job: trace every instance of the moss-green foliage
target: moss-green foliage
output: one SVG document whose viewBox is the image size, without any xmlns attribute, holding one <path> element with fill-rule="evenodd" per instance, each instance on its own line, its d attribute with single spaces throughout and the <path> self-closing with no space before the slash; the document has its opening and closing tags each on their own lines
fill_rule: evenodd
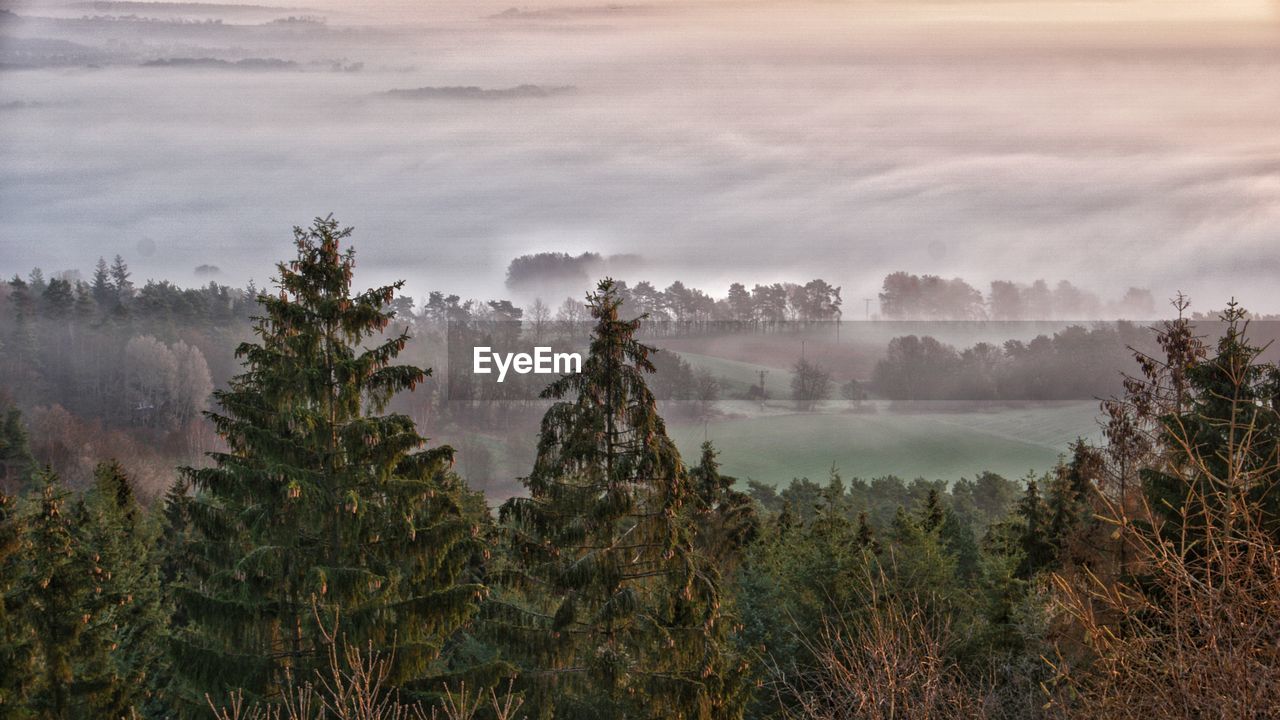
<svg viewBox="0 0 1280 720">
<path fill-rule="evenodd" d="M 475 550 L 476 526 L 461 512 L 459 483 L 446 473 L 452 458 L 451 447 L 423 450 L 424 441 L 407 415 L 380 414 L 394 393 L 411 389 L 428 375 L 416 367 L 392 364 L 408 340 L 406 333 L 387 333 L 398 283 L 353 294 L 351 288 L 354 254 L 339 247 L 351 232 L 330 219 L 318 219 L 310 229 L 295 228 L 296 259 L 278 265 L 277 292 L 259 296 L 262 313 L 253 326 L 258 340 L 240 345 L 245 371 L 215 396 L 223 411 L 209 415 L 229 449 L 212 455 L 215 466 L 183 472 L 195 496 L 171 514 L 189 526 L 170 531 L 184 535 L 180 578 L 175 585 L 177 619 L 183 624 L 174 634 L 175 692 L 192 708 L 203 706 L 205 692 L 219 699 L 234 687 L 268 699 L 278 693 L 288 674 L 305 683 L 324 662 L 331 642 L 344 642 L 395 658 L 389 682 L 415 692 L 438 691 L 442 651 L 476 609 L 485 589 L 465 575 Z"/>
<path fill-rule="evenodd" d="M 20 411 L 15 408 L 3 409 L 3 420 L 0 424 L 0 492 L 6 491 L 12 495 L 17 495 L 26 489 L 30 477 L 35 467 L 25 426 L 22 423 Z"/>
<path fill-rule="evenodd" d="M 510 549 L 507 589 L 494 605 L 495 630 L 505 638 L 509 654 L 520 661 L 533 712 L 544 718 L 730 718 L 741 713 L 739 672 L 725 640 L 729 631 L 718 568 L 698 552 L 698 518 L 728 539 L 741 537 L 740 499 L 730 495 L 709 451 L 697 473 L 690 474 L 666 431 L 644 377 L 653 371 L 649 348 L 634 339 L 640 321 L 620 319 L 617 288 L 607 279 L 588 300 L 596 325 L 581 373 L 558 379 L 543 394 L 556 401 L 543 418 L 537 461 L 526 482 L 530 497 L 510 500 L 501 511 Z"/>
<path fill-rule="evenodd" d="M 54 474 L 42 471 L 37 478 L 39 489 L 33 491 L 19 511 L 10 498 L 0 500 L 0 589 L 3 593 L 0 699 L 0 717 L 67 720 L 74 718 L 117 718 L 155 706 L 154 680 L 159 671 L 159 592 L 146 519 L 133 499 L 131 485 L 116 463 L 103 463 L 98 470 L 98 484 L 86 497 L 73 497 Z"/>
<path fill-rule="evenodd" d="M 777 494 L 768 486 L 754 485 L 753 492 L 768 514 L 760 540 L 752 547 L 734 589 L 744 628 L 738 639 L 764 658 L 757 670 L 763 683 L 783 673 L 794 679 L 779 696 L 772 688 L 756 693 L 748 716 L 762 718 L 783 717 L 781 707 L 797 705 L 788 693 L 806 691 L 804 680 L 818 668 L 813 643 L 828 628 L 854 629 L 892 597 L 918 609 L 920 622 L 950 629 L 949 659 L 975 678 L 1000 677 L 1000 703 L 1009 717 L 1027 717 L 1038 706 L 1036 682 L 1048 672 L 1038 653 L 1044 652 L 1043 632 L 1031 583 L 1016 576 L 1021 559 L 1021 526 L 1016 513 L 1017 484 L 986 472 L 975 481 L 958 482 L 951 487 L 917 480 L 907 485 L 897 478 L 845 481 L 834 467 L 825 486 L 800 478 Z"/>
<path fill-rule="evenodd" d="M 93 612 L 96 648 L 95 656 L 103 660 L 85 673 L 94 677 L 98 685 L 96 714 L 100 717 L 127 717 L 132 710 L 148 716 L 162 716 L 165 707 L 160 694 L 165 660 L 161 641 L 166 621 L 160 582 L 161 547 L 157 544 L 158 530 L 154 517 L 146 514 L 136 499 L 130 481 L 117 461 L 108 461 L 97 466 L 94 486 L 86 495 L 77 518 L 83 541 L 95 553 L 94 590 L 90 607 Z"/>
<path fill-rule="evenodd" d="M 83 716 L 78 710 L 84 699 L 82 689 L 75 686 L 77 665 L 92 664 L 99 658 L 80 658 L 81 639 L 93 618 L 87 613 L 82 617 L 77 612 L 91 601 L 92 564 L 89 554 L 77 546 L 70 510 L 67 506 L 68 493 L 53 474 L 44 473 L 38 480 L 42 484 L 23 523 L 24 555 L 30 559 L 20 571 L 14 600 L 17 607 L 17 644 L 21 702 L 31 717 L 56 718 Z"/>
</svg>

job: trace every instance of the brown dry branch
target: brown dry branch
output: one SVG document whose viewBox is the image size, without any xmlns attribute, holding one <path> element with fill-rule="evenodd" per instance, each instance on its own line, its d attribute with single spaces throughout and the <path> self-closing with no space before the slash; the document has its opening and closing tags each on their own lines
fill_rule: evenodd
<svg viewBox="0 0 1280 720">
<path fill-rule="evenodd" d="M 1188 489 L 1179 506 L 1153 508 L 1144 500 L 1134 509 L 1122 498 L 1102 496 L 1103 519 L 1115 525 L 1131 558 L 1124 574 L 1109 578 L 1093 572 L 1054 577 L 1058 605 L 1079 627 L 1093 658 L 1086 665 L 1057 665 L 1054 710 L 1063 717 L 1154 720 L 1202 718 L 1266 718 L 1280 715 L 1280 544 L 1266 526 L 1261 498 L 1273 492 L 1280 468 L 1265 448 L 1249 396 L 1238 391 L 1235 397 L 1218 397 L 1232 405 L 1220 428 L 1227 444 L 1208 457 L 1179 413 L 1163 412 L 1162 450 L 1153 465 Z M 1173 384 L 1177 392 L 1161 410 L 1182 406 L 1184 389 Z M 1229 367 L 1226 373 L 1232 383 L 1245 383 L 1243 368 Z"/>
<path fill-rule="evenodd" d="M 873 601 L 867 613 L 828 616 L 817 638 L 799 637 L 801 643 L 816 661 L 812 669 L 769 667 L 783 717 L 801 720 L 917 720 L 947 718 L 983 718 L 991 716 L 986 703 L 989 688 L 966 677 L 948 655 L 955 638 L 948 623 L 930 620 L 919 602 L 887 590 L 883 575 L 868 582 Z"/>
<path fill-rule="evenodd" d="M 1268 534 L 1246 525 L 1232 536 L 1208 539 L 1204 560 L 1192 562 L 1182 543 L 1161 540 L 1156 530 L 1135 532 L 1143 581 L 1107 582 L 1090 573 L 1078 579 L 1055 577 L 1062 609 L 1083 629 L 1086 643 L 1096 655 L 1091 667 L 1081 670 L 1063 669 L 1061 681 L 1074 699 L 1068 708 L 1070 717 L 1165 719 L 1211 717 L 1253 718 L 1274 717 L 1280 705 L 1280 549 Z M 1225 516 L 1246 509 L 1222 510 L 1216 521 L 1237 522 Z"/>
<path fill-rule="evenodd" d="M 357 648 L 346 646 L 342 654 L 347 660 L 347 666 L 336 664 L 337 652 L 332 653 L 328 675 L 318 677 L 318 681 L 299 685 L 289 682 L 282 698 L 274 703 L 246 703 L 242 693 L 234 693 L 229 704 L 219 708 L 210 700 L 214 720 L 474 720 L 481 717 L 497 720 L 518 720 L 522 701 L 509 684 L 503 693 L 491 688 L 487 697 L 478 692 L 473 695 L 462 684 L 456 691 L 446 688 L 443 704 L 428 711 L 422 703 L 403 703 L 396 692 L 384 686 L 390 663 L 385 659 L 376 659 Z"/>
<path fill-rule="evenodd" d="M 423 703 L 402 703 L 398 692 L 387 684 L 394 658 L 341 642 L 337 629 L 326 631 L 322 628 L 322 634 L 329 649 L 327 669 L 317 672 L 315 680 L 297 684 L 291 676 L 287 677 L 282 697 L 275 702 L 247 704 L 241 691 L 233 694 L 228 705 L 219 707 L 206 695 L 215 720 L 475 720 L 483 709 L 495 720 L 516 720 L 523 700 L 514 693 L 511 682 L 502 696 L 491 688 L 487 701 L 481 693 L 471 695 L 463 683 L 456 691 L 445 686 L 443 704 L 428 711 Z"/>
</svg>

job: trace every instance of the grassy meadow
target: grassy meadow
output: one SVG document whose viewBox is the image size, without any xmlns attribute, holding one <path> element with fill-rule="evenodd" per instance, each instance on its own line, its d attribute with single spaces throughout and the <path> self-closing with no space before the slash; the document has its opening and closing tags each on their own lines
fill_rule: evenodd
<svg viewBox="0 0 1280 720">
<path fill-rule="evenodd" d="M 868 413 L 841 412 L 832 402 L 827 412 L 728 415 L 703 422 L 674 422 L 670 430 L 685 457 L 694 457 L 704 437 L 713 441 L 722 454 L 725 472 L 742 480 L 751 479 L 772 484 L 784 484 L 797 475 L 821 481 L 834 463 L 845 477 L 872 477 L 894 474 L 909 479 L 916 477 L 953 480 L 989 470 L 1011 478 L 1050 468 L 1077 436 L 1096 437 L 1096 403 L 1083 402 L 978 411 L 896 413 L 887 411 Z"/>
</svg>

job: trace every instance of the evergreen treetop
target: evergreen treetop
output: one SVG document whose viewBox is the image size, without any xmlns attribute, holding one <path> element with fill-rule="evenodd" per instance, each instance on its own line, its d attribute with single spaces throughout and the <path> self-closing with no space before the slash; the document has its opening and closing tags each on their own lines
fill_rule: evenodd
<svg viewBox="0 0 1280 720">
<path fill-rule="evenodd" d="M 650 348 L 634 338 L 641 319 L 624 320 L 618 315 L 621 302 L 616 284 L 606 278 L 587 299 L 595 327 L 581 372 L 552 382 L 542 396 L 556 400 L 544 415 L 534 469 L 526 481 L 530 497 L 508 500 L 501 512 L 512 546 L 511 596 L 496 608 L 505 619 L 500 626 L 525 667 L 523 675 L 544 718 L 707 718 L 740 715 L 730 664 L 723 653 L 726 624 L 721 612 L 719 579 L 697 554 L 693 518 L 698 506 L 698 494 L 660 415 L 644 377 L 654 371 Z M 714 492 L 717 482 L 709 465 L 702 471 L 703 490 Z"/>
<path fill-rule="evenodd" d="M 354 252 L 340 247 L 351 231 L 324 217 L 307 229 L 295 228 L 296 259 L 278 265 L 277 292 L 258 295 L 263 314 L 253 320 L 257 340 L 238 347 L 245 371 L 214 396 L 224 411 L 208 414 L 229 450 L 211 455 L 216 466 L 184 471 L 196 494 L 173 514 L 190 525 L 183 556 L 191 559 L 177 590 L 178 613 L 185 623 L 174 643 L 182 693 L 198 707 L 207 688 L 245 688 L 251 695 L 273 697 L 291 676 L 305 683 L 327 658 L 332 643 L 343 642 L 394 660 L 389 683 L 415 691 L 437 690 L 445 644 L 463 626 L 486 591 L 464 577 L 477 532 L 459 508 L 457 482 L 448 472 L 454 451 L 446 446 L 428 449 L 408 416 L 382 413 L 391 397 L 422 382 L 428 371 L 393 363 L 409 338 L 405 332 L 385 334 L 393 314 L 389 307 L 402 283 L 352 293 Z"/>
</svg>

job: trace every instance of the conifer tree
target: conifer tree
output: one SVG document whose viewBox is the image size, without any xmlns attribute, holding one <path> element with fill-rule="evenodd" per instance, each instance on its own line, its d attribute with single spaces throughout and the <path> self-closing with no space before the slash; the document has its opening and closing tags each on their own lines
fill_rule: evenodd
<svg viewBox="0 0 1280 720">
<path fill-rule="evenodd" d="M 1058 566 L 1068 562 L 1088 562 L 1094 554 L 1089 546 L 1099 542 L 1098 538 L 1090 537 L 1100 529 L 1094 518 L 1091 502 L 1095 479 L 1101 462 L 1098 452 L 1079 439 L 1071 447 L 1071 458 L 1058 463 L 1051 476 L 1046 500 L 1049 542 L 1053 545 Z"/>
<path fill-rule="evenodd" d="M 20 409 L 10 408 L 4 412 L 4 418 L 0 425 L 0 491 L 6 491 L 15 496 L 24 491 L 35 467 L 35 461 L 31 453 L 28 435 L 22 420 Z"/>
<path fill-rule="evenodd" d="M 29 633 L 25 632 L 19 608 L 21 585 L 18 581 L 24 570 L 26 556 L 24 552 L 26 519 L 19 508 L 17 494 L 26 490 L 35 466 L 30 450 L 27 434 L 18 409 L 10 408 L 4 414 L 4 419 L 0 426 L 0 720 L 18 716 L 29 669 Z"/>
<path fill-rule="evenodd" d="M 1259 512 L 1254 521 L 1280 541 L 1280 493 L 1275 490 L 1276 469 L 1280 461 L 1280 366 L 1261 360 L 1265 348 L 1250 342 L 1246 310 L 1231 302 L 1220 318 L 1227 328 L 1208 358 L 1189 358 L 1159 387 L 1145 389 L 1146 396 L 1176 394 L 1177 401 L 1162 404 L 1166 411 L 1157 418 L 1157 441 L 1172 467 L 1151 466 L 1141 472 L 1145 492 L 1153 508 L 1166 518 L 1163 528 L 1170 538 L 1201 538 L 1212 531 L 1213 518 L 1229 517 L 1230 511 L 1216 505 L 1237 493 Z M 1162 405 L 1149 399 L 1144 406 L 1158 411 Z M 1200 543 L 1188 542 L 1194 554 L 1202 548 Z M 1204 499 L 1198 504 L 1186 505 L 1191 497 Z"/>
<path fill-rule="evenodd" d="M 92 604 L 94 566 L 90 556 L 78 541 L 67 499 L 69 495 L 55 474 L 42 470 L 37 479 L 41 487 L 25 518 L 23 552 L 27 560 L 22 566 L 13 598 L 18 629 L 16 647 L 19 684 L 16 702 L 34 717 L 51 720 L 94 717 L 86 700 L 96 685 L 87 670 L 97 664 L 99 648 L 84 637 L 95 621 Z"/>
<path fill-rule="evenodd" d="M 708 440 L 702 444 L 699 463 L 690 472 L 694 501 L 691 508 L 695 534 L 695 545 L 700 571 L 713 578 L 718 589 L 730 583 L 760 531 L 760 523 L 753 503 L 747 494 L 733 489 L 736 479 L 721 473 L 717 451 Z M 708 697 L 712 718 L 730 718 L 742 716 L 750 696 L 747 659 L 733 649 L 727 613 L 712 630 L 711 639 L 714 649 L 711 659 L 717 663 L 706 675 L 704 691 Z"/>
<path fill-rule="evenodd" d="M 131 273 L 121 255 L 117 254 L 114 258 L 109 271 L 111 286 L 115 292 L 117 303 L 123 303 L 133 296 L 134 286 L 130 279 Z"/>
<path fill-rule="evenodd" d="M 915 599 L 929 620 L 938 620 L 948 616 L 957 609 L 962 596 L 957 569 L 957 558 L 940 536 L 941 526 L 930 529 L 924 528 L 924 521 L 900 507 L 892 522 L 890 544 L 886 551 L 887 558 L 884 564 L 889 567 L 888 573 L 895 587 Z"/>
<path fill-rule="evenodd" d="M 543 718 L 725 718 L 742 712 L 725 698 L 724 625 L 718 579 L 697 555 L 692 517 L 697 501 L 693 485 L 646 384 L 645 375 L 654 371 L 649 355 L 654 351 L 634 338 L 640 322 L 619 317 L 620 298 L 614 283 L 606 278 L 587 299 L 595 327 L 581 373 L 560 377 L 542 395 L 556 401 L 543 417 L 536 464 L 526 482 L 530 497 L 508 500 L 501 512 L 513 548 L 510 596 L 495 604 L 498 631 L 512 639 L 511 653 L 521 659 L 531 699 Z"/>
<path fill-rule="evenodd" d="M 99 257 L 90 283 L 93 298 L 101 310 L 105 312 L 114 306 L 116 299 L 116 292 L 105 258 Z"/>
<path fill-rule="evenodd" d="M 68 280 L 56 277 L 48 282 L 42 294 L 42 298 L 47 316 L 57 321 L 66 321 L 74 308 L 75 302 L 74 288 Z"/>
<path fill-rule="evenodd" d="M 731 574 L 741 561 L 746 550 L 759 534 L 759 520 L 750 497 L 746 494 L 733 489 L 736 479 L 721 473 L 717 452 L 711 442 L 703 442 L 699 464 L 689 471 L 695 501 L 693 505 L 697 546 L 700 557 L 723 578 Z"/>
<path fill-rule="evenodd" d="M 32 296 L 38 298 L 43 294 L 47 286 L 42 269 L 38 267 L 32 269 L 28 275 L 27 283 L 31 292 Z"/>
<path fill-rule="evenodd" d="M 1022 555 L 1018 570 L 1019 577 L 1027 578 L 1048 567 L 1055 560 L 1055 548 L 1049 537 L 1049 524 L 1048 509 L 1039 491 L 1038 484 L 1034 479 L 1028 479 L 1024 495 L 1018 502 L 1016 512 L 1020 520 L 1018 540 Z"/>
<path fill-rule="evenodd" d="M 92 297 L 90 287 L 82 281 L 75 284 L 74 321 L 68 329 L 76 338 L 82 338 L 81 328 L 89 327 L 94 318 L 96 310 L 96 304 Z M 84 348 L 83 340 L 77 343 L 77 348 Z"/>
<path fill-rule="evenodd" d="M 149 706 L 156 708 L 163 654 L 160 641 L 163 622 L 155 533 L 133 492 L 130 482 L 119 462 L 109 460 L 96 467 L 93 489 L 86 496 L 77 530 L 81 545 L 91 556 L 94 588 L 86 603 L 94 618 L 82 644 L 88 647 L 96 664 L 82 671 L 81 676 L 94 682 L 90 702 L 95 716 L 117 718 Z"/>
<path fill-rule="evenodd" d="M 189 551 L 193 548 L 191 526 L 190 508 L 192 501 L 190 484 L 186 478 L 179 476 L 170 486 L 166 492 L 162 502 L 159 543 L 161 547 L 159 571 L 162 582 L 166 585 L 174 584 L 183 578 L 183 570 L 198 559 L 190 555 Z M 176 624 L 181 625 L 181 620 L 175 617 Z"/>
<path fill-rule="evenodd" d="M 943 503 L 939 489 L 931 488 L 928 493 L 925 503 L 920 512 L 920 520 L 921 528 L 926 532 L 932 532 L 942 527 L 946 514 L 946 509 Z"/>
<path fill-rule="evenodd" d="M 447 445 L 427 450 L 410 417 L 383 413 L 394 393 L 412 389 L 429 374 L 415 367 L 392 364 L 409 339 L 405 332 L 383 335 L 393 316 L 389 308 L 402 282 L 352 294 L 353 250 L 340 248 L 351 231 L 324 217 L 307 229 L 295 228 L 296 259 L 278 265 L 277 293 L 258 296 L 263 315 L 255 319 L 256 340 L 238 347 L 245 371 L 214 396 L 223 412 L 208 414 L 229 450 L 211 454 L 215 466 L 184 471 L 196 494 L 178 510 L 191 523 L 183 556 L 192 558 L 176 588 L 177 615 L 184 623 L 174 641 L 177 693 L 198 710 L 207 691 L 220 701 L 232 688 L 243 688 L 250 697 L 275 697 L 289 674 L 299 682 L 311 681 L 331 647 L 330 638 L 394 660 L 387 683 L 413 692 L 437 690 L 442 650 L 473 613 L 485 589 L 462 578 L 473 552 L 475 527 L 461 512 L 457 479 L 447 473 L 454 452 Z"/>
<path fill-rule="evenodd" d="M 828 484 L 820 492 L 820 499 L 813 507 L 814 516 L 808 529 L 812 535 L 821 536 L 820 539 L 827 543 L 836 543 L 848 533 L 850 525 L 848 514 L 848 501 L 845 484 L 837 468 L 834 464 L 829 471 Z"/>
<path fill-rule="evenodd" d="M 866 511 L 860 511 L 857 516 L 856 537 L 857 544 L 860 549 L 871 552 L 872 554 L 879 555 L 881 551 L 881 547 L 875 536 L 875 532 L 871 525 Z"/>
</svg>

